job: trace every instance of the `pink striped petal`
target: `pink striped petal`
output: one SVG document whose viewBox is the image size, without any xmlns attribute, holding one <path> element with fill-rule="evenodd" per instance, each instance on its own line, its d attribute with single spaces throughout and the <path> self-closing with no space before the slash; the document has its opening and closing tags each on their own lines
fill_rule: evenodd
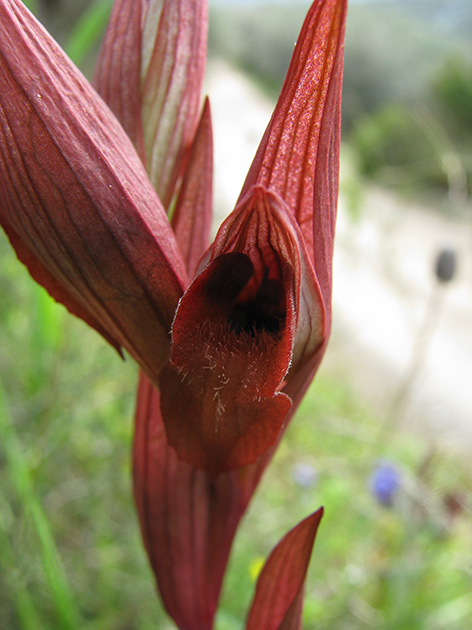
<svg viewBox="0 0 472 630">
<path fill-rule="evenodd" d="M 132 145 L 113 115 L 70 61 L 19 0 L 0 0 L 0 220 L 19 256 L 35 279 L 72 312 L 97 329 L 116 347 L 124 346 L 156 381 L 169 353 L 169 331 L 177 303 L 187 282 L 184 266 L 164 210 Z"/>
<path fill-rule="evenodd" d="M 198 122 L 200 95 L 206 60 L 206 44 L 208 13 L 207 0 L 118 0 L 115 5 L 98 64 L 95 82 L 99 91 L 116 114 L 135 143 L 145 163 L 152 182 L 165 207 L 169 206 Z"/>
<path fill-rule="evenodd" d="M 213 158 L 213 146 L 211 117 L 209 101 L 206 100 L 199 126 L 197 130 L 185 169 L 182 184 L 180 188 L 172 218 L 171 223 L 184 260 L 189 277 L 193 277 L 200 259 L 209 244 L 209 238 L 212 216 Z"/>
</svg>

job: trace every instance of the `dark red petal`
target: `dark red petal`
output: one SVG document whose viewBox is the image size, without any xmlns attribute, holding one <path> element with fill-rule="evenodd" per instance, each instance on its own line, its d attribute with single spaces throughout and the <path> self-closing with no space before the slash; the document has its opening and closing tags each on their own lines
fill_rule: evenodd
<svg viewBox="0 0 472 630">
<path fill-rule="evenodd" d="M 199 126 L 197 130 L 185 169 L 182 183 L 172 217 L 171 223 L 190 278 L 194 276 L 199 260 L 208 246 L 212 215 L 213 159 L 213 146 L 211 116 L 209 101 L 206 99 Z"/>
<path fill-rule="evenodd" d="M 291 400 L 285 395 L 280 393 L 257 401 L 245 402 L 238 402 L 238 384 L 233 388 L 226 387 L 222 394 L 216 391 L 212 379 L 209 383 L 197 378 L 188 386 L 175 367 L 169 366 L 162 371 L 159 383 L 161 391 L 161 409 L 166 425 L 166 433 L 169 443 L 177 452 L 181 459 L 214 474 L 224 471 L 246 466 L 254 462 L 276 442 L 282 430 L 291 407 Z M 236 380 L 243 377 L 239 371 L 231 377 Z M 232 364 L 227 363 L 228 373 L 232 372 Z M 223 387 L 219 378 L 217 387 Z"/>
<path fill-rule="evenodd" d="M 329 336 L 331 321 L 332 264 L 339 180 L 339 166 L 341 123 L 341 103 L 343 68 L 344 34 L 344 21 L 338 35 L 335 57 L 322 118 L 320 124 L 320 132 L 315 171 L 314 188 L 313 240 L 314 250 L 314 263 L 317 277 L 329 315 L 327 323 L 327 332 Z M 345 20 L 345 8 L 341 19 Z"/>
<path fill-rule="evenodd" d="M 18 254 L 36 280 L 44 284 L 54 297 L 95 328 L 117 347 L 123 345 L 155 380 L 169 355 L 169 330 L 178 300 L 186 283 L 186 274 L 174 236 L 163 209 L 129 140 L 110 111 L 50 37 L 18 0 L 2 0 L 0 8 L 0 220 Z"/>
<path fill-rule="evenodd" d="M 273 550 L 267 560 L 258 580 L 254 597 L 249 613 L 246 625 L 246 630 L 301 630 L 301 618 L 304 583 L 318 527 L 323 515 L 323 507 L 301 522 L 284 537 Z"/>
<path fill-rule="evenodd" d="M 212 476 L 180 460 L 167 442 L 160 412 L 160 394 L 142 374 L 138 392 L 134 446 L 134 492 L 144 542 L 165 608 L 180 628 L 187 630 L 211 630 L 234 533 L 268 461 L 267 456 L 253 467 Z"/>
</svg>

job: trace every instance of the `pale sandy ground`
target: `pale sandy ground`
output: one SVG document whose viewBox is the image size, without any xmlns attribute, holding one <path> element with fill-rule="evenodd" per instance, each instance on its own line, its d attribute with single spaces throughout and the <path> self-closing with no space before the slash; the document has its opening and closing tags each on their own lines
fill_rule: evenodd
<svg viewBox="0 0 472 630">
<path fill-rule="evenodd" d="M 430 325 L 432 334 L 422 367 L 415 378 L 408 401 L 401 414 L 401 424 L 424 431 L 426 426 L 425 438 L 445 442 L 453 448 L 470 449 L 472 441 L 472 207 L 466 208 L 457 220 L 448 219 L 417 204 L 403 202 L 385 190 L 371 189 L 365 191 L 359 220 L 350 219 L 341 196 L 334 264 L 334 315 L 333 336 L 323 369 L 345 368 L 348 378 L 368 396 L 381 418 L 388 416 L 390 405 L 412 360 L 415 346 L 423 333 Z M 214 127 L 215 155 L 215 206 L 219 219 L 225 216 L 233 207 L 260 138 L 270 117 L 273 105 L 252 83 L 222 62 L 212 62 L 209 67 L 207 89 L 211 99 Z M 436 252 L 443 246 L 453 247 L 458 251 L 459 265 L 457 277 L 439 296 L 432 297 L 434 281 L 432 270 Z M 427 303 L 433 301 L 433 318 L 426 319 Z"/>
</svg>

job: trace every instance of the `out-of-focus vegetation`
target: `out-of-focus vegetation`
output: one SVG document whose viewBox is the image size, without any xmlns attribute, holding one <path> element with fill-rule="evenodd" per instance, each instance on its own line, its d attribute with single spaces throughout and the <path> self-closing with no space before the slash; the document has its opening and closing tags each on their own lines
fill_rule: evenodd
<svg viewBox="0 0 472 630">
<path fill-rule="evenodd" d="M 427 188 L 449 193 L 454 201 L 464 201 L 472 188 L 472 61 L 472 5 L 466 1 L 417 0 L 413 2 L 385 2 L 352 3 L 348 15 L 343 103 L 343 139 L 351 145 L 359 174 L 398 188 L 424 192 Z M 221 55 L 251 74 L 275 98 L 280 88 L 308 2 L 271 5 L 269 0 L 266 5 L 214 6 L 211 16 L 210 53 Z"/>
</svg>

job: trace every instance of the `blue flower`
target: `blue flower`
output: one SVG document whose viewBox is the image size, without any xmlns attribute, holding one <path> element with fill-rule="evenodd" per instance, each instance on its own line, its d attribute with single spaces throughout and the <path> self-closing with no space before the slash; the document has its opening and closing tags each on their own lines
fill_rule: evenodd
<svg viewBox="0 0 472 630">
<path fill-rule="evenodd" d="M 388 506 L 392 506 L 394 501 L 395 496 L 400 484 L 400 473 L 398 469 L 394 464 L 386 462 L 381 462 L 375 468 L 370 478 L 370 489 L 372 493 L 381 505 Z"/>
</svg>

